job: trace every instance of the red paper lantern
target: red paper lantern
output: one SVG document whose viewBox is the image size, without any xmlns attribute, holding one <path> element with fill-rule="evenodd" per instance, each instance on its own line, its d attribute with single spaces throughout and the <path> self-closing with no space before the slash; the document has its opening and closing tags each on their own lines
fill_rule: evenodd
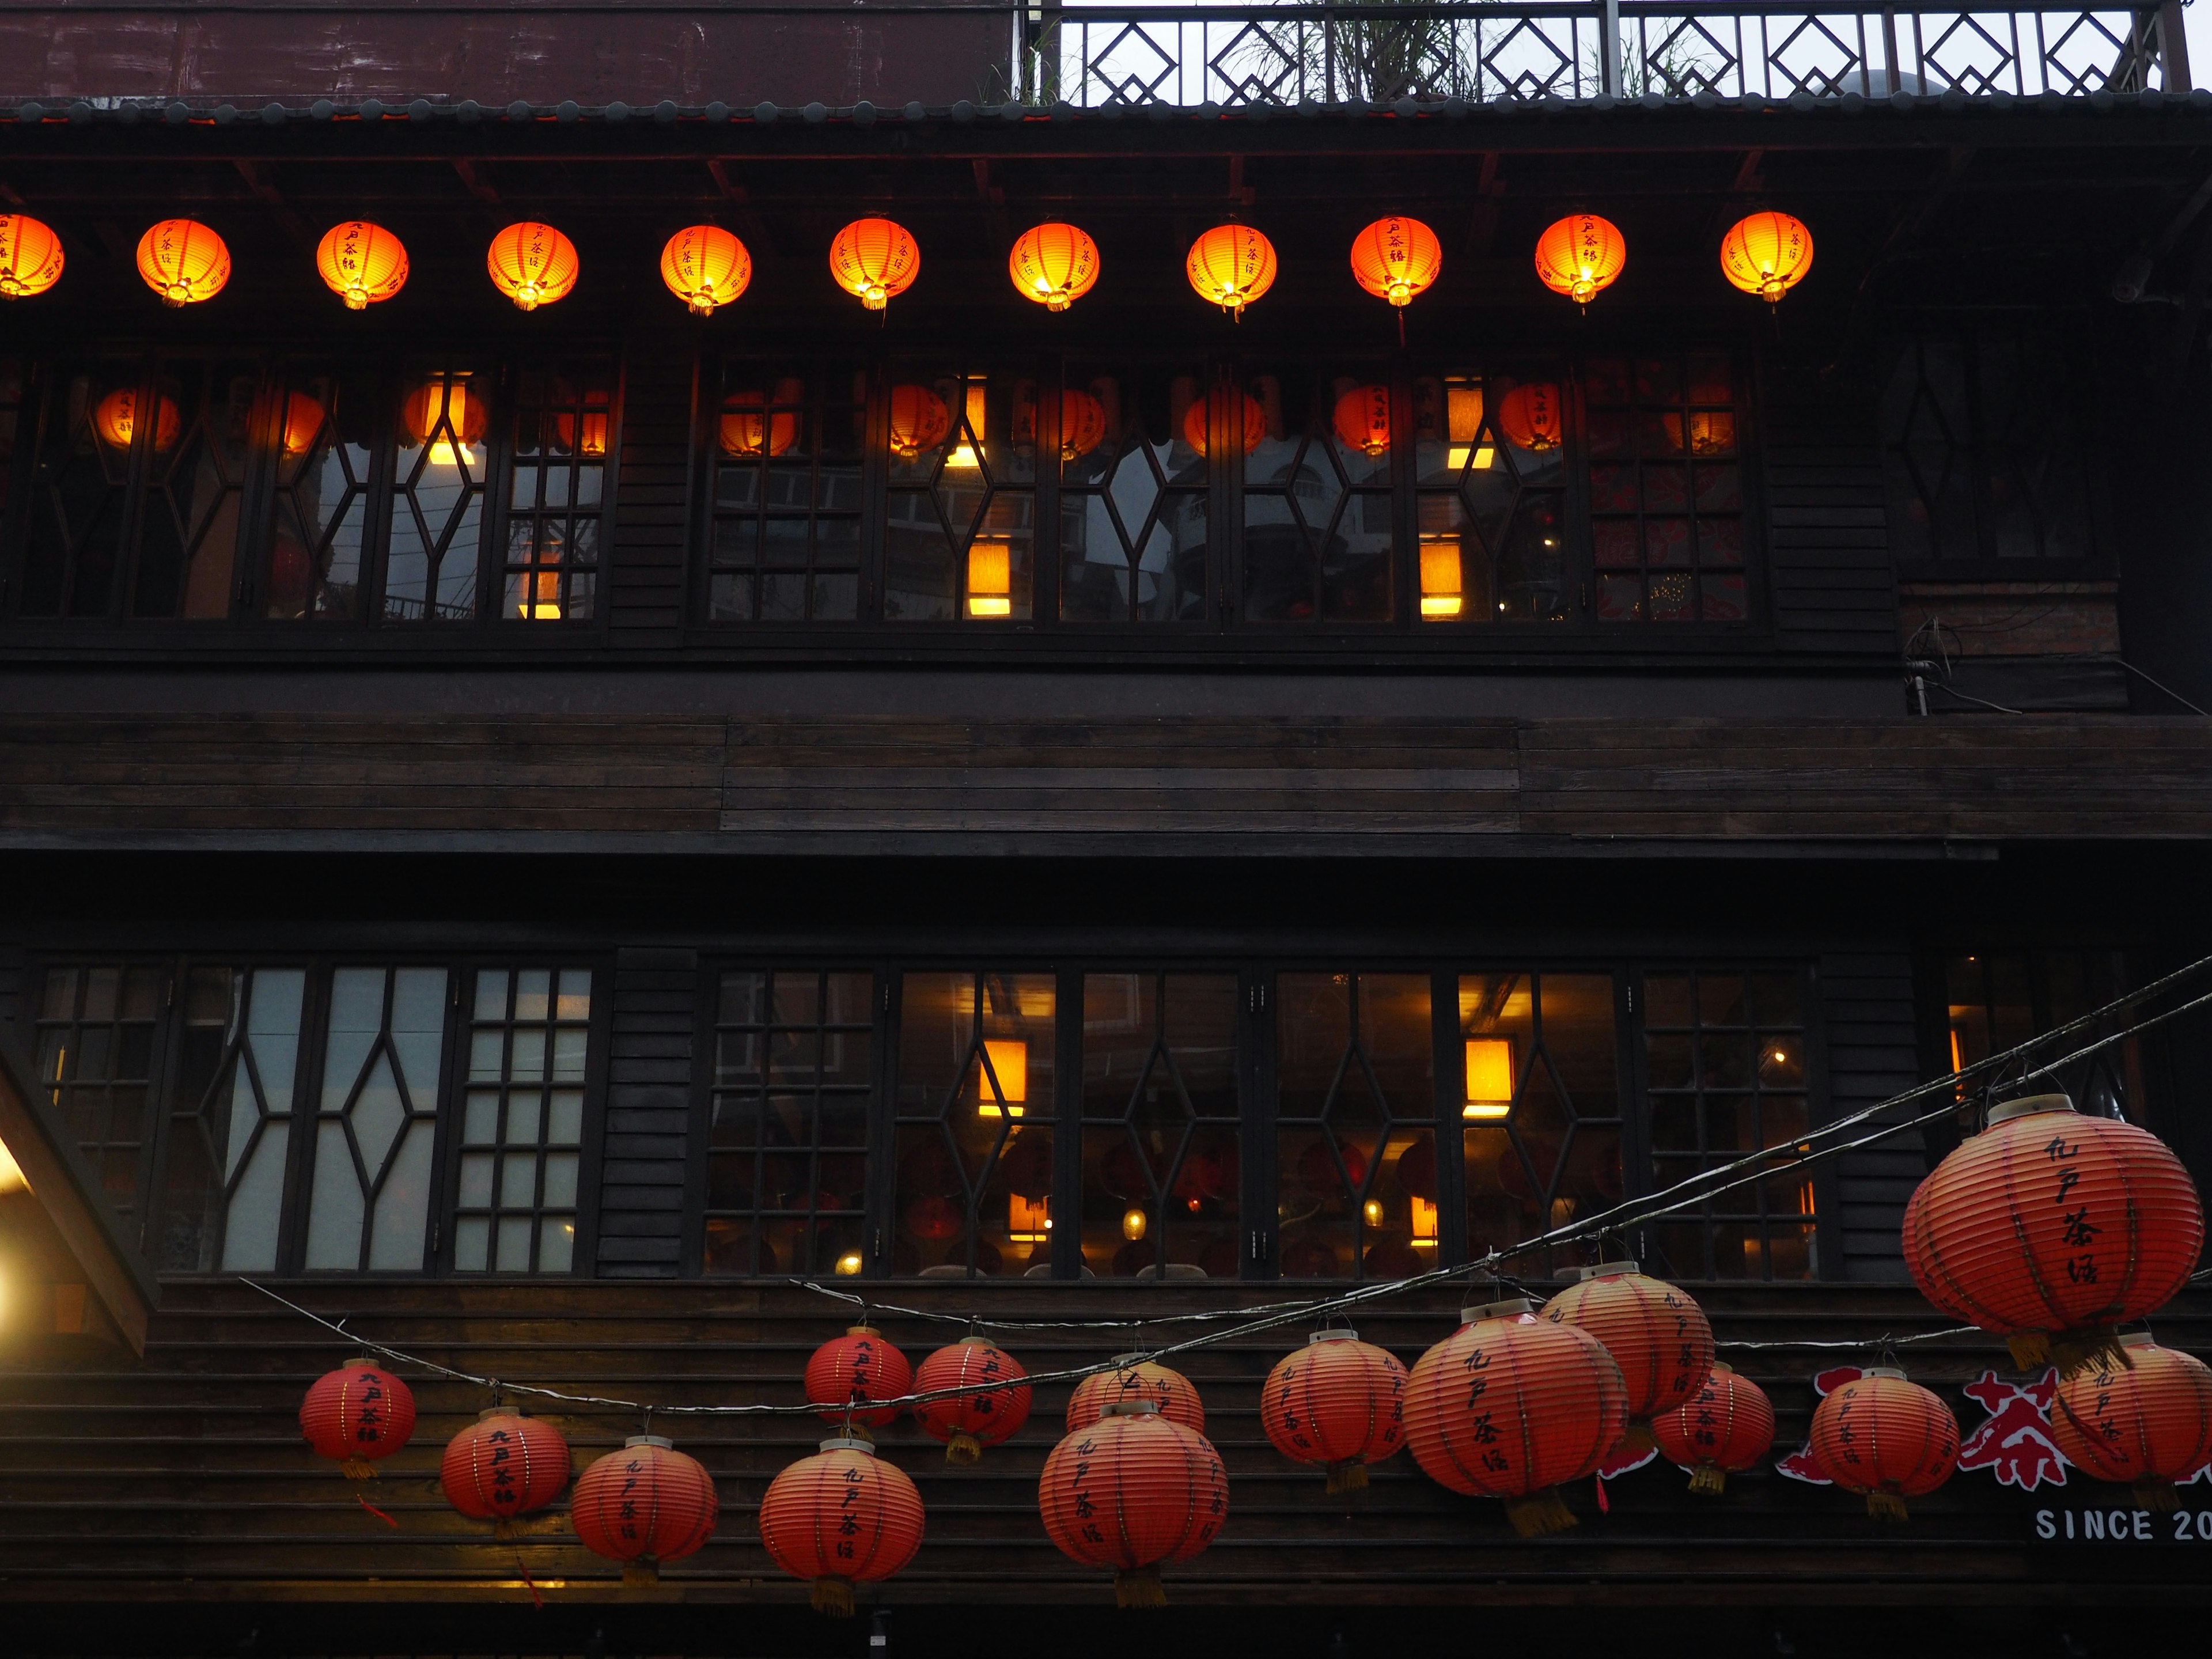
<svg viewBox="0 0 2212 1659">
<path fill-rule="evenodd" d="M 1868 1514 L 1878 1519 L 1902 1521 L 1908 1516 L 1904 1498 L 1925 1495 L 1947 1481 L 1957 1466 L 1960 1444 L 1955 1419 L 1941 1400 L 1893 1367 L 1876 1367 L 1825 1395 L 1814 1413 L 1808 1439 L 1816 1463 L 1836 1486 L 1866 1495 Z"/>
<path fill-rule="evenodd" d="M 2177 1480 L 2192 1475 L 2212 1455 L 2212 1370 L 2186 1352 L 2160 1346 L 2146 1333 L 2131 1333 L 2120 1339 L 2120 1354 L 2101 1353 L 2083 1370 L 2057 1384 L 2051 1419 L 2054 1439 L 2069 1460 L 2098 1480 L 2131 1484 L 2136 1506 L 2152 1510 L 2178 1508 Z"/>
<path fill-rule="evenodd" d="M 2064 1095 L 2044 1095 L 2002 1104 L 1990 1111 L 1989 1127 L 1954 1152 L 1920 1184 L 1905 1212 L 1902 1239 L 1906 1262 L 1923 1294 L 1937 1308 L 2008 1340 L 2016 1365 L 2026 1370 L 2053 1360 L 2069 1376 L 2114 1343 L 2114 1326 L 2148 1316 L 2179 1290 L 2196 1269 L 2203 1239 L 2203 1210 L 2187 1170 L 2156 1136 L 2120 1121 L 2080 1116 Z"/>
<path fill-rule="evenodd" d="M 1325 1138 L 1313 1141 L 1300 1156 L 1297 1167 L 1301 1182 L 1308 1192 L 1322 1199 L 1341 1195 L 1347 1188 L 1355 1194 L 1364 1186 L 1367 1171 L 1367 1158 L 1360 1146 L 1349 1142 L 1340 1142 L 1337 1149 L 1342 1158 L 1341 1172 L 1331 1152 L 1328 1140 Z"/>
<path fill-rule="evenodd" d="M 416 1419 L 416 1407 L 410 1389 L 372 1356 L 355 1356 L 312 1384 L 298 1413 L 303 1435 L 318 1455 L 339 1461 L 341 1473 L 353 1480 L 374 1477 L 373 1462 L 397 1452 L 410 1440 Z"/>
<path fill-rule="evenodd" d="M 441 1464 L 441 1482 L 449 1503 L 464 1516 L 495 1522 L 495 1535 L 505 1538 L 512 1518 L 543 1509 L 560 1495 L 570 1477 L 570 1454 L 566 1441 L 552 1425 L 507 1407 L 495 1407 L 483 1412 L 448 1443 Z"/>
<path fill-rule="evenodd" d="M 1456 1492 L 1500 1498 L 1516 1531 L 1527 1537 L 1561 1530 L 1577 1522 L 1555 1488 L 1594 1472 L 1620 1439 L 1625 1425 L 1626 1389 L 1619 1368 L 1595 1338 L 1574 1326 L 1536 1319 L 1524 1297 L 1463 1310 L 1462 1328 L 1424 1353 L 1411 1372 L 1406 1405 L 1406 1437 L 1417 1462 L 1433 1479 Z"/>
<path fill-rule="evenodd" d="M 1306 1347 L 1285 1357 L 1270 1372 L 1261 1398 L 1261 1423 L 1274 1449 L 1296 1462 L 1325 1466 L 1328 1492 L 1335 1495 L 1368 1486 L 1368 1466 L 1393 1455 L 1403 1441 L 1407 1370 L 1388 1351 L 1359 1340 L 1355 1331 L 1331 1329 L 1313 1333 Z"/>
<path fill-rule="evenodd" d="M 1711 1326 L 1699 1305 L 1680 1289 L 1642 1274 L 1634 1261 L 1604 1264 L 1580 1270 L 1580 1281 L 1555 1296 L 1542 1310 L 1543 1317 L 1579 1328 L 1597 1339 L 1620 1369 L 1627 1388 L 1628 1438 L 1638 1449 L 1651 1446 L 1650 1419 L 1681 1404 L 1704 1383 L 1712 1367 L 1715 1348 Z"/>
<path fill-rule="evenodd" d="M 1670 1463 L 1692 1470 L 1689 1488 L 1694 1493 L 1718 1495 L 1724 1490 L 1726 1474 L 1750 1468 L 1766 1455 L 1773 1439 L 1775 1423 L 1771 1404 L 1761 1389 L 1723 1363 L 1716 1363 L 1701 1387 L 1679 1406 L 1654 1416 L 1650 1427 L 1661 1453 Z"/>
<path fill-rule="evenodd" d="M 865 1325 L 849 1328 L 842 1336 L 821 1345 L 810 1358 L 803 1377 L 808 1401 L 817 1407 L 822 1417 L 832 1422 L 850 1421 L 878 1428 L 895 1420 L 902 1408 L 896 1405 L 879 1406 L 872 1402 L 896 1399 L 912 1392 L 914 1370 L 902 1352 L 874 1328 Z"/>
<path fill-rule="evenodd" d="M 1116 1356 L 1115 1370 L 1095 1373 L 1079 1382 L 1065 1412 L 1065 1426 L 1071 1434 L 1097 1424 L 1115 1403 L 1133 1400 L 1149 1400 L 1164 1418 L 1202 1436 L 1206 1420 L 1202 1400 L 1193 1384 L 1178 1371 L 1133 1354 Z"/>
<path fill-rule="evenodd" d="M 870 1442 L 842 1437 L 823 1441 L 817 1454 L 788 1466 L 774 1479 L 762 1500 L 757 1522 L 768 1553 L 782 1571 L 810 1582 L 814 1611 L 836 1617 L 851 1617 L 855 1610 L 854 1585 L 887 1578 L 906 1567 L 918 1548 L 924 1530 L 924 1509 L 918 1490 L 905 1472 L 877 1458 Z"/>
<path fill-rule="evenodd" d="M 927 1433 L 947 1444 L 946 1462 L 963 1465 L 978 1462 L 984 1448 L 1000 1443 L 1019 1430 L 1028 1418 L 1031 1400 L 1024 1368 L 987 1338 L 971 1336 L 931 1353 L 915 1374 L 915 1392 L 925 1395 L 957 1388 L 959 1395 L 915 1404 L 914 1417 Z"/>
<path fill-rule="evenodd" d="M 641 1434 L 627 1439 L 623 1450 L 600 1457 L 577 1479 L 571 1500 L 571 1521 L 577 1538 L 596 1554 L 623 1563 L 625 1587 L 648 1587 L 658 1583 L 658 1565 L 689 1557 L 702 1547 L 714 1531 L 719 1514 L 719 1499 L 713 1478 L 696 1459 L 673 1449 L 668 1439 Z"/>
<path fill-rule="evenodd" d="M 1039 1503 L 1045 1529 L 1060 1552 L 1083 1565 L 1114 1568 L 1117 1607 L 1165 1606 L 1158 1565 L 1190 1559 L 1211 1544 L 1226 1517 L 1228 1492 L 1224 1470 L 1217 1451 L 1202 1435 L 1163 1416 L 1150 1399 L 1115 1402 L 1097 1423 L 1066 1437 L 1048 1455 L 1039 1484 Z"/>
</svg>

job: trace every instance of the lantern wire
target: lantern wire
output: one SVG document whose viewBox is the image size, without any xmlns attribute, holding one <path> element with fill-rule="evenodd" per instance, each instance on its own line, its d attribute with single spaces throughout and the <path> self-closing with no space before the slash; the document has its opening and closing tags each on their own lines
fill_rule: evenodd
<svg viewBox="0 0 2212 1659">
<path fill-rule="evenodd" d="M 1146 1350 L 1135 1357 L 1155 1363 L 1292 1324 L 1322 1322 L 1355 1308 L 1461 1281 L 1485 1279 L 1525 1295 L 1528 1288 L 1504 1270 L 1505 1264 L 1536 1251 L 1602 1239 L 1692 1208 L 1786 1170 L 1803 1169 L 1954 1115 L 1972 1079 L 1990 1078 L 1971 1090 L 1984 1111 L 1997 1087 L 2022 1088 L 2117 1043 L 2212 1005 L 2212 991 L 2142 1018 L 2040 1065 L 2027 1065 L 2037 1051 L 2163 994 L 2212 966 L 2209 956 L 2045 1033 L 1814 1129 L 1795 1145 L 1763 1149 L 1663 1188 L 1464 1262 L 1331 1295 L 1235 1308 L 1152 1314 L 1137 1320 L 1008 1320 L 902 1306 L 796 1277 L 786 1282 L 847 1304 L 920 1321 L 995 1330 L 1132 1330 L 1141 1345 L 1145 1330 L 1163 1325 L 1224 1324 Z M 240 1281 L 365 1352 L 447 1379 L 537 1399 L 643 1415 L 649 1433 L 652 1413 L 698 1417 L 819 1417 L 825 1403 L 656 1404 L 483 1376 L 360 1337 L 249 1277 Z M 1977 1333 L 1975 1327 L 1961 1325 L 1877 1340 L 1732 1341 L 1717 1345 L 1728 1350 L 1890 1348 Z M 1073 1382 L 1127 1367 L 1129 1355 L 1025 1376 L 1021 1387 Z M 1828 1144 L 1829 1138 L 1936 1093 L 1948 1096 L 1935 1109 L 1876 1126 L 1871 1132 Z M 972 1386 L 909 1393 L 869 1402 L 872 1408 L 899 1409 L 972 1395 Z M 2022 1068 L 2008 1085 L 2000 1084 L 2017 1061 Z M 2212 1276 L 2209 1267 L 2191 1276 L 2191 1285 Z"/>
</svg>

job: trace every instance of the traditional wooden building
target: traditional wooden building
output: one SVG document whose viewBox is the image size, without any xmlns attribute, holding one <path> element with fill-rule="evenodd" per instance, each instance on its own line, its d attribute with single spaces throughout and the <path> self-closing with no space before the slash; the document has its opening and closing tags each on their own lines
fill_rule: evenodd
<svg viewBox="0 0 2212 1659">
<path fill-rule="evenodd" d="M 1785 1655 L 1887 1650 L 2075 1655 L 2198 1631 L 2212 1547 L 2212 1483 L 2148 1522 L 2049 1447 L 2047 1396 L 1994 1339 L 1942 1333 L 1902 1266 L 1901 1206 L 1958 1125 L 1879 1139 L 1600 1240 L 1514 1254 L 1504 1271 L 1540 1296 L 1605 1252 L 1688 1285 L 1780 1415 L 1774 1455 L 1707 1499 L 1662 1462 L 1569 1494 L 1582 1525 L 1533 1540 L 1397 1460 L 1340 1498 L 1261 1434 L 1258 1383 L 1307 1326 L 1250 1333 L 1188 1357 L 1233 1492 L 1224 1534 L 1137 1615 L 1047 1542 L 1035 1500 L 1067 1387 L 971 1469 L 902 1422 L 879 1432 L 928 1505 L 921 1553 L 841 1626 L 767 1561 L 753 1520 L 766 1481 L 822 1431 L 810 1419 L 653 1419 L 717 1477 L 724 1519 L 707 1547 L 633 1591 L 550 1510 L 501 1540 L 439 1495 L 438 1452 L 493 1391 L 418 1368 L 416 1440 L 357 1491 L 300 1443 L 299 1396 L 348 1347 L 287 1303 L 459 1373 L 664 1407 L 801 1402 L 800 1367 L 863 1299 L 913 1359 L 988 1317 L 1033 1371 L 1090 1363 L 1217 1316 L 1472 1261 L 1838 1120 L 2069 1021 L 2205 954 L 2212 790 L 2212 460 L 2203 309 L 2212 276 L 2212 93 L 2191 89 L 2179 10 L 1818 12 L 1774 0 L 1555 0 L 1285 7 L 464 1 L 427 6 L 13 0 L 0 9 L 0 210 L 57 233 L 60 280 L 0 307 L 0 1126 L 20 1175 L 0 1198 L 0 1595 L 11 1651 L 63 1654 L 808 1654 L 1239 1649 L 1332 1657 L 1493 1644 Z M 1968 1467 L 1892 1528 L 1791 1459 L 1820 1390 L 1890 1341 L 1959 1413 Z M 2146 1123 L 2212 1173 L 2205 1026 L 2180 1019 L 2066 1068 L 2083 1109 Z M 1442 275 L 1401 313 L 1354 282 L 1346 250 L 1387 214 L 1434 228 Z M 1809 227 L 1818 261 L 1775 305 L 1725 280 L 1723 235 L 1770 210 Z M 179 218 L 219 234 L 230 268 L 214 298 L 167 307 L 140 274 L 142 237 Z M 912 234 L 920 275 L 878 313 L 831 280 L 832 237 L 871 216 Z M 1279 274 L 1236 318 L 1192 292 L 1186 253 L 1224 223 L 1264 233 Z M 1007 280 L 1015 239 L 1044 222 L 1095 238 L 1096 287 L 1052 313 Z M 662 280 L 663 245 L 701 224 L 743 240 L 750 286 L 701 319 Z M 579 260 L 574 291 L 525 312 L 494 285 L 487 252 L 516 223 L 553 226 Z M 1618 227 L 1626 263 L 1585 306 L 1537 280 L 1538 238 L 1575 214 Z M 404 287 L 351 311 L 317 272 L 325 233 L 360 221 L 404 243 Z M 1455 1286 L 1376 1301 L 1359 1327 L 1409 1361 L 1454 1325 Z M 639 1429 L 626 1407 L 552 1402 L 580 1464 Z M 2191 1291 L 2160 1318 L 2168 1343 L 2212 1347 L 2212 1301 Z"/>
</svg>

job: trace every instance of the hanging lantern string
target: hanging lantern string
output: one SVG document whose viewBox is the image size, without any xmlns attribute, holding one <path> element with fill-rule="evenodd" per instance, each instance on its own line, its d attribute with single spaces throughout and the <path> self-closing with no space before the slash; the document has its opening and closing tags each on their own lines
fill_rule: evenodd
<svg viewBox="0 0 2212 1659">
<path fill-rule="evenodd" d="M 1225 1328 L 1200 1332 L 1142 1354 L 1154 1362 L 1420 1291 L 1478 1278 L 1518 1284 L 1500 1272 L 1504 1264 L 1539 1249 L 1563 1246 L 1646 1224 L 1772 1176 L 1776 1170 L 1802 1168 L 1888 1139 L 1954 1114 L 1957 1087 L 1969 1078 L 2008 1064 L 2054 1038 L 2075 1033 L 2212 966 L 2209 957 L 2038 1037 L 1866 1108 L 1811 1133 L 1796 1146 L 1761 1151 L 1669 1187 L 1470 1261 L 1402 1279 L 1365 1285 L 1336 1295 L 1209 1312 L 1102 1321 L 1000 1321 L 877 1302 L 863 1305 L 916 1319 L 1000 1329 L 1129 1329 L 1199 1320 L 1234 1322 Z M 500 1386 L 514 1394 L 620 1412 L 708 1417 L 818 1416 L 820 1404 L 659 1405 L 506 1381 Z M 240 1281 L 363 1351 L 453 1380 L 489 1388 L 494 1380 L 365 1340 L 252 1279 Z M 2127 1038 L 2212 1005 L 2208 992 L 2024 1072 L 2021 1085 L 2047 1076 Z M 1932 1110 L 1878 1127 L 1870 1133 L 1816 1148 L 1814 1141 L 1946 1090 L 1954 1095 Z M 1072 1382 L 1121 1369 L 1128 1361 L 1117 1358 L 1027 1376 L 1029 1387 Z M 884 1399 L 871 1405 L 901 1409 L 969 1395 L 973 1387 L 955 1387 Z M 1728 1349 L 1867 1347 L 1859 1341 L 1726 1343 Z M 1893 1339 L 1900 1344 L 1978 1333 L 1964 1325 Z M 786 1281 L 848 1304 L 861 1304 L 861 1297 L 802 1279 Z"/>
</svg>

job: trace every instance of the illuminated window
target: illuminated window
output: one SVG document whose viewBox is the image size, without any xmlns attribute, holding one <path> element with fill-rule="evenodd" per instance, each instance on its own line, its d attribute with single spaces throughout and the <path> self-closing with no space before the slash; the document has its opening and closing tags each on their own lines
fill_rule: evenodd
<svg viewBox="0 0 2212 1659">
<path fill-rule="evenodd" d="M 1038 402 L 1036 380 L 974 370 L 963 373 L 908 368 L 893 369 L 884 395 L 890 480 L 885 522 L 884 617 L 891 621 L 960 620 L 981 624 L 1029 621 L 1033 615 Z"/>
<path fill-rule="evenodd" d="M 1417 374 L 1412 382 L 1420 616 L 1425 624 L 1565 620 L 1570 614 L 1565 523 L 1565 380 L 1559 368 L 1538 362 L 1490 371 Z"/>
<path fill-rule="evenodd" d="M 483 968 L 477 970 L 467 1035 L 467 1073 L 460 1117 L 452 1256 L 456 1272 L 566 1273 L 574 1265 L 593 976 L 586 967 Z"/>
<path fill-rule="evenodd" d="M 1200 410 L 1213 446 L 1243 448 L 1243 615 L 1249 620 L 1299 623 L 1388 621 L 1395 613 L 1392 486 L 1396 463 L 1390 378 L 1379 363 L 1323 372 L 1285 365 L 1251 373 Z"/>
<path fill-rule="evenodd" d="M 588 620 L 595 614 L 602 554 L 600 526 L 614 432 L 611 365 L 586 360 L 527 369 L 518 377 L 506 533 L 502 615 L 509 620 L 572 623 Z"/>
</svg>

